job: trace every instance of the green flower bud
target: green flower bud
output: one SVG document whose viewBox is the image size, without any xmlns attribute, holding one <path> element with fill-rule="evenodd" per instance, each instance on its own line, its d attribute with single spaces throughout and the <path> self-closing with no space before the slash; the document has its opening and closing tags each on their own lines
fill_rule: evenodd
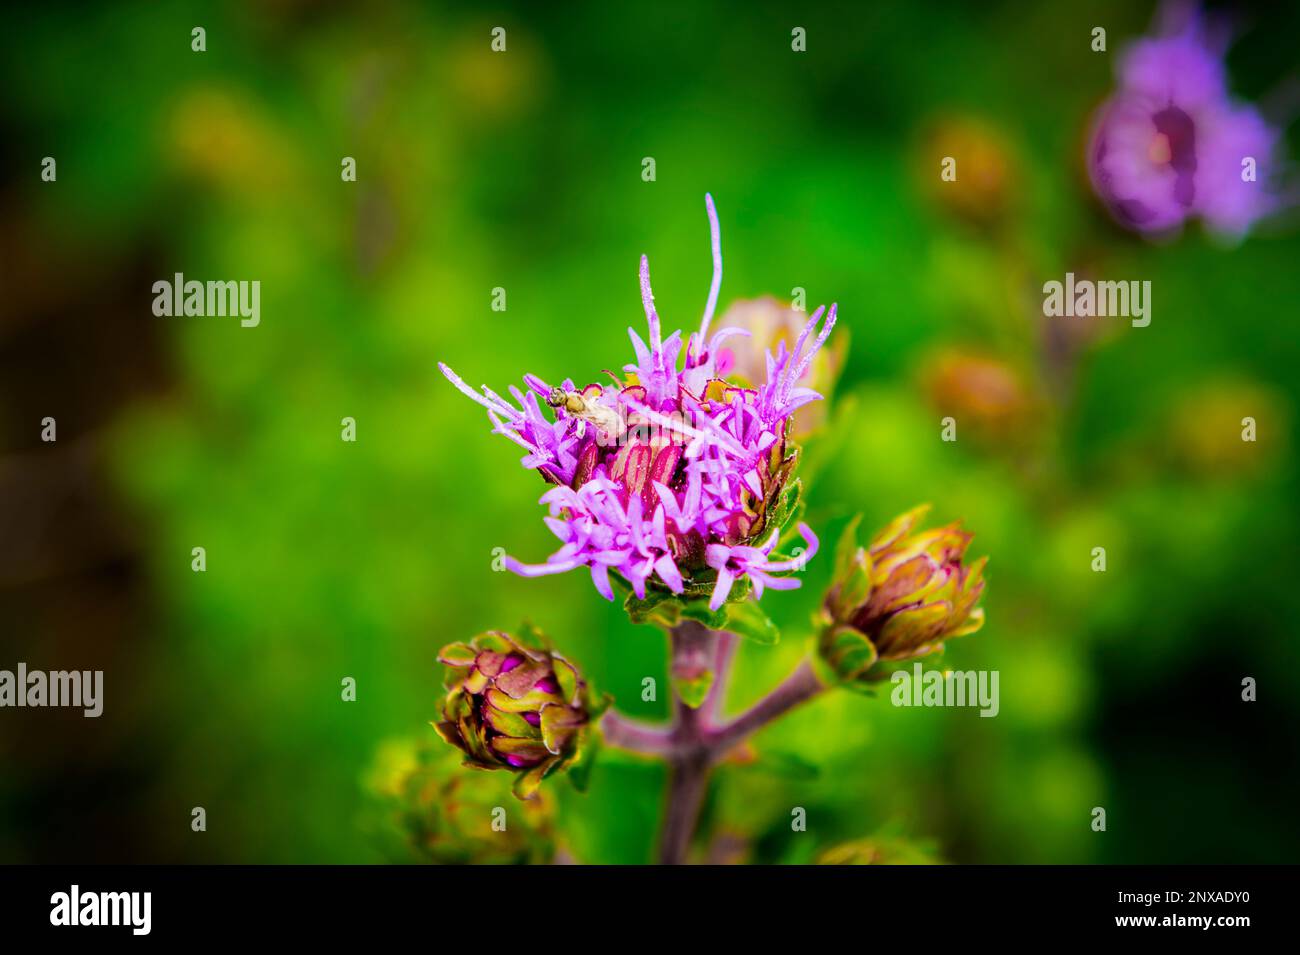
<svg viewBox="0 0 1300 955">
<path fill-rule="evenodd" d="M 848 526 L 837 549 L 834 582 L 824 601 L 825 620 L 819 647 L 821 660 L 844 682 L 864 676 L 877 661 L 895 662 L 923 656 L 941 649 L 945 640 L 975 632 L 983 625 L 983 609 L 975 607 L 984 587 L 982 574 L 987 558 L 966 565 L 963 558 L 973 535 L 954 524 L 932 530 L 914 530 L 930 506 L 925 504 L 897 517 L 864 548 L 856 540 L 857 518 Z"/>
<path fill-rule="evenodd" d="M 603 705 L 594 703 L 588 687 L 568 661 L 552 651 L 542 635 L 527 628 L 520 638 L 497 630 L 484 633 L 467 643 L 453 643 L 440 650 L 439 659 L 447 668 L 447 695 L 443 704 L 443 720 L 434 724 L 441 737 L 464 752 L 466 765 L 485 770 L 503 769 L 516 772 L 515 794 L 521 799 L 534 795 L 542 778 L 577 761 L 589 739 L 591 726 Z"/>
</svg>

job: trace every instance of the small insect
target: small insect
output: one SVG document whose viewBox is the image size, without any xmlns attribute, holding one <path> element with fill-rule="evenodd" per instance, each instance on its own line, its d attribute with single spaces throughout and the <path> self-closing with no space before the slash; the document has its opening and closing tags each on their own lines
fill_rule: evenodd
<svg viewBox="0 0 1300 955">
<path fill-rule="evenodd" d="M 568 414 L 590 423 L 610 438 L 618 438 L 626 429 L 626 423 L 617 411 L 598 402 L 603 390 L 600 385 L 592 384 L 584 388 L 582 392 L 571 391 L 567 392 L 560 388 L 553 388 L 547 398 L 547 404 L 554 408 L 563 408 Z"/>
</svg>

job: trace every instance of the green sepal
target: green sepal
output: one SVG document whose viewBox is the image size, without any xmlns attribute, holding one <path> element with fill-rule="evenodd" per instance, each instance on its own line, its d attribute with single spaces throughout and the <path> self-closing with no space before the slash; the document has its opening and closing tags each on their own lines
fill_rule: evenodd
<svg viewBox="0 0 1300 955">
<path fill-rule="evenodd" d="M 550 641 L 544 632 L 529 621 L 524 621 L 521 626 L 514 642 L 522 649 L 529 649 L 537 651 L 548 651 L 550 646 Z"/>
<path fill-rule="evenodd" d="M 871 557 L 865 549 L 859 549 L 851 560 L 845 573 L 835 576 L 836 583 L 830 595 L 829 608 L 837 620 L 847 620 L 852 618 L 858 610 L 867 603 L 873 591 Z"/>
<path fill-rule="evenodd" d="M 837 580 L 846 574 L 850 569 L 859 546 L 857 536 L 857 531 L 863 517 L 860 512 L 852 517 L 842 532 L 837 544 L 834 554 L 833 578 Z"/>
<path fill-rule="evenodd" d="M 485 707 L 483 711 L 484 719 L 493 730 L 507 736 L 531 739 L 542 739 L 541 727 L 534 726 L 521 715 L 500 710 L 493 707 Z"/>
<path fill-rule="evenodd" d="M 455 642 L 445 646 L 439 651 L 438 658 L 439 662 L 450 667 L 461 667 L 468 668 L 474 664 L 478 651 L 465 642 Z"/>
<path fill-rule="evenodd" d="M 501 653 L 509 653 L 515 648 L 513 643 L 507 634 L 501 631 L 486 631 L 473 637 L 469 642 L 480 651 L 489 651 Z"/>
<path fill-rule="evenodd" d="M 802 479 L 795 479 L 782 490 L 779 500 L 765 521 L 761 535 L 753 535 L 769 537 L 773 528 L 780 530 L 782 539 L 791 532 L 804 509 L 802 498 Z"/>
<path fill-rule="evenodd" d="M 730 606 L 747 601 L 752 590 L 748 576 L 736 580 L 723 607 L 713 612 L 708 606 L 716 581 L 716 573 L 710 570 L 685 583 L 684 593 L 678 595 L 661 588 L 648 586 L 644 600 L 629 592 L 623 604 L 632 623 L 656 625 L 668 631 L 677 626 L 685 619 L 695 620 L 714 630 L 725 629 L 726 611 Z"/>
<path fill-rule="evenodd" d="M 517 774 L 512 789 L 515 798 L 522 800 L 530 799 L 535 797 L 541 782 L 552 764 L 542 763 L 532 768 Z"/>
<path fill-rule="evenodd" d="M 624 608 L 633 624 L 655 624 L 669 629 L 677 625 L 680 620 L 683 603 L 680 598 L 668 591 L 652 588 L 648 588 L 644 599 L 638 598 L 630 592 L 624 602 Z"/>
<path fill-rule="evenodd" d="M 870 669 L 877 661 L 877 650 L 866 635 L 851 626 L 825 626 L 819 641 L 817 658 L 827 666 L 833 676 L 832 683 L 844 683 L 855 680 Z"/>
<path fill-rule="evenodd" d="M 573 760 L 569 765 L 567 775 L 572 786 L 580 793 L 585 793 L 588 789 L 593 768 L 603 746 L 603 741 L 599 732 L 590 729 L 582 735 Z"/>
<path fill-rule="evenodd" d="M 780 631 L 755 600 L 736 603 L 728 603 L 721 609 L 725 614 L 725 618 L 721 625 L 713 628 L 728 631 L 762 645 L 773 645 L 780 641 Z"/>
</svg>

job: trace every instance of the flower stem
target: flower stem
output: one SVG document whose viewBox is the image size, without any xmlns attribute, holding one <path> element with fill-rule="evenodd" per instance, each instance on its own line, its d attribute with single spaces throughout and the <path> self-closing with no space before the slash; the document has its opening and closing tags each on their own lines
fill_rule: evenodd
<svg viewBox="0 0 1300 955">
<path fill-rule="evenodd" d="M 676 679 L 695 679 L 707 670 L 713 669 L 713 680 L 704 703 L 698 710 L 688 706 L 674 688 L 673 699 L 673 721 L 670 733 L 673 746 L 668 756 L 669 782 L 660 847 L 660 863 L 673 865 L 685 862 L 707 788 L 712 758 L 706 742 L 712 712 L 716 710 L 720 682 L 726 678 L 714 668 L 724 654 L 720 642 L 723 636 L 695 621 L 687 620 L 670 630 L 670 671 L 675 687 Z M 723 662 L 730 666 L 729 650 Z"/>
<path fill-rule="evenodd" d="M 661 864 L 685 863 L 708 787 L 712 766 L 730 750 L 754 732 L 826 689 L 806 659 L 779 685 L 742 714 L 727 722 L 719 723 L 738 638 L 733 633 L 711 630 L 696 621 L 687 620 L 670 630 L 670 674 L 673 679 L 672 722 L 667 728 L 645 724 L 613 711 L 606 712 L 601 723 L 606 742 L 623 749 L 664 758 L 668 765 L 669 779 L 659 851 Z M 677 680 L 695 680 L 711 669 L 713 675 L 708 693 L 699 708 L 688 707 L 675 688 Z"/>
<path fill-rule="evenodd" d="M 711 753 L 716 757 L 721 755 L 758 729 L 776 719 L 820 693 L 825 687 L 814 671 L 810 661 L 805 659 L 784 681 L 737 718 L 720 727 L 709 735 L 708 742 Z"/>
<path fill-rule="evenodd" d="M 610 709 L 601 720 L 601 728 L 606 742 L 613 746 L 635 752 L 654 755 L 667 755 L 673 746 L 669 731 L 665 728 L 648 725 L 628 718 Z"/>
<path fill-rule="evenodd" d="M 730 676 L 732 662 L 738 640 L 736 634 L 726 631 L 715 631 L 713 667 L 714 678 L 707 696 L 701 709 L 706 721 L 713 724 L 719 718 L 727 690 Z"/>
<path fill-rule="evenodd" d="M 676 756 L 669 759 L 670 773 L 668 795 L 660 848 L 660 863 L 667 865 L 678 865 L 685 862 L 707 788 L 711 764 L 707 754 L 702 749 L 693 756 Z"/>
</svg>

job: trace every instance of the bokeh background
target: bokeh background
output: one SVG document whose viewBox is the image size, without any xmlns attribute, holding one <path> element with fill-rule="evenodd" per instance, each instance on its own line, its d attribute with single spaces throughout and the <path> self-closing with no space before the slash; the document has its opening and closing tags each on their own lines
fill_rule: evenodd
<svg viewBox="0 0 1300 955">
<path fill-rule="evenodd" d="M 536 500 L 544 488 L 435 368 L 444 359 L 469 380 L 504 388 L 526 372 L 587 380 L 631 355 L 624 328 L 642 323 L 635 266 L 645 251 L 668 327 L 697 323 L 710 280 L 704 191 L 718 202 L 726 266 L 721 303 L 806 288 L 810 305 L 837 300 L 848 348 L 834 415 L 808 452 L 818 467 L 806 517 L 828 539 L 858 510 L 873 527 L 924 499 L 940 520 L 963 518 L 989 560 L 986 629 L 948 647 L 949 665 L 1001 671 L 1001 714 L 892 708 L 886 699 L 830 694 L 756 738 L 757 761 L 720 770 L 706 808 L 702 849 L 715 859 L 800 862 L 864 837 L 898 855 L 961 862 L 1240 862 L 1296 859 L 1300 683 L 1297 478 L 1299 238 L 1283 221 L 1230 248 L 1194 229 L 1158 245 L 1119 230 L 1091 196 L 1082 162 L 1090 114 L 1111 89 L 1114 51 L 1149 25 L 1151 4 L 616 4 L 279 3 L 137 3 L 7 11 L 0 35 L 0 212 L 0 667 L 105 669 L 106 712 L 0 710 L 0 861 L 365 862 L 427 858 L 403 836 L 423 826 L 408 783 L 419 759 L 437 791 L 455 771 L 433 738 L 442 643 L 531 618 L 632 715 L 660 716 L 666 704 L 640 702 L 642 678 L 665 680 L 664 639 L 598 598 L 584 574 L 528 581 L 490 569 L 494 547 L 536 561 L 552 549 Z M 567 859 L 627 863 L 652 859 L 663 777 L 658 765 L 614 755 L 599 766 L 586 797 L 554 785 L 552 832 Z M 1235 92 L 1261 100 L 1296 74 L 1297 5 L 1238 5 L 1239 39 L 1227 58 Z M 1043 319 L 1040 285 L 1065 273 L 1154 283 L 1152 325 Z M 812 561 L 802 590 L 763 600 L 787 632 L 780 647 L 743 647 L 729 708 L 754 700 L 798 661 L 829 561 Z M 174 274 L 262 281 L 261 322 L 152 316 L 152 283 Z M 939 187 L 942 155 L 959 156 L 959 183 Z M 790 831 L 791 806 L 808 809 L 808 832 Z M 945 415 L 959 419 L 959 441 L 939 441 Z M 1089 49 L 1095 25 L 1107 27 L 1109 53 Z M 340 181 L 341 157 L 356 157 L 358 182 Z M 57 183 L 40 182 L 42 157 L 57 158 Z M 57 418 L 58 442 L 40 442 L 44 416 Z M 791 52 L 792 27 L 807 28 L 807 53 Z M 1244 676 L 1259 680 L 1258 702 L 1241 702 Z M 1258 420 L 1258 442 L 1239 440 L 1245 415 Z M 207 809 L 207 833 L 190 831 L 193 806 Z M 507 28 L 507 52 L 491 52 L 492 27 Z M 192 547 L 206 547 L 208 571 L 191 572 Z M 1092 547 L 1107 547 L 1108 571 L 1092 572 Z M 340 441 L 342 417 L 357 419 L 357 442 Z M 190 51 L 192 27 L 206 28 L 207 52 Z M 1091 831 L 1092 807 L 1107 808 L 1107 832 Z M 339 698 L 345 676 L 358 681 L 356 702 Z M 657 181 L 642 181 L 642 158 L 655 157 Z M 489 308 L 496 286 L 507 289 L 507 311 Z"/>
</svg>

